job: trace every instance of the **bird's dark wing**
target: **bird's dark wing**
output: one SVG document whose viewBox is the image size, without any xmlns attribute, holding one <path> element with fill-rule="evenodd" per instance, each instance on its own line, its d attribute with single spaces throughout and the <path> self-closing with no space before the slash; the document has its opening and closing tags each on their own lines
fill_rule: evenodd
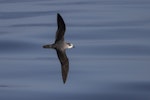
<svg viewBox="0 0 150 100">
<path fill-rule="evenodd" d="M 59 59 L 61 64 L 61 68 L 63 81 L 65 83 L 66 82 L 69 69 L 69 61 L 66 54 L 65 49 L 64 51 L 56 49 L 57 53 Z"/>
<path fill-rule="evenodd" d="M 58 28 L 56 33 L 55 42 L 56 44 L 57 41 L 61 41 L 62 40 L 63 41 L 64 40 L 64 36 L 66 28 L 65 24 L 63 20 L 63 19 L 59 13 L 57 15 L 57 22 Z"/>
</svg>

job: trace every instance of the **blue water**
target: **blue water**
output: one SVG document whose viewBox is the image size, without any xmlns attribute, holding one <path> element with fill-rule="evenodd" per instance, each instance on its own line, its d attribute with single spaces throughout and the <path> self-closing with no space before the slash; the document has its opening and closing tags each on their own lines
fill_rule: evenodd
<svg viewBox="0 0 150 100">
<path fill-rule="evenodd" d="M 150 0 L 73 0 L 63 0 L 59 1 L 55 0 L 0 0 L 0 100 L 74 100 L 150 100 L 150 12 Z M 57 28 L 56 17 L 57 13 L 61 14 L 66 24 L 67 28 L 65 39 L 75 45 L 74 49 L 67 50 L 67 54 L 70 61 L 70 69 L 67 82 L 64 85 L 62 80 L 60 63 L 54 50 L 47 50 L 42 48 L 43 45 L 54 42 L 55 34 Z"/>
</svg>

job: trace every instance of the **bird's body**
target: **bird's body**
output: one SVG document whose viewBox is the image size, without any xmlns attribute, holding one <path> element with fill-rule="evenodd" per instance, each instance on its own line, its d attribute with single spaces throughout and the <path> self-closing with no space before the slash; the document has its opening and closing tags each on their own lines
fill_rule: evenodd
<svg viewBox="0 0 150 100">
<path fill-rule="evenodd" d="M 62 76 L 64 84 L 66 81 L 69 69 L 69 61 L 66 54 L 65 50 L 69 48 L 73 48 L 74 47 L 73 44 L 65 42 L 64 40 L 64 36 L 66 28 L 65 24 L 61 16 L 59 15 L 61 14 L 57 14 L 57 22 L 58 28 L 56 33 L 55 42 L 52 44 L 44 45 L 43 48 L 51 48 L 56 50 L 57 54 L 61 64 Z"/>
</svg>

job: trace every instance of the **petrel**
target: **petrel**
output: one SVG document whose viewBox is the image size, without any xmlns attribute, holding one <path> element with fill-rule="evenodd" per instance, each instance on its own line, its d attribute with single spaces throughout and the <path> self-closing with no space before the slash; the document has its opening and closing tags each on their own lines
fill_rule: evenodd
<svg viewBox="0 0 150 100">
<path fill-rule="evenodd" d="M 68 43 L 64 41 L 64 36 L 66 28 L 65 24 L 63 19 L 59 13 L 57 13 L 57 22 L 58 28 L 56 32 L 55 41 L 53 44 L 44 45 L 43 48 L 51 48 L 56 50 L 57 54 L 58 57 L 61 64 L 61 69 L 63 82 L 65 83 L 66 81 L 69 69 L 69 60 L 66 54 L 66 49 L 71 48 L 75 47 L 74 46 L 72 43 Z"/>
</svg>

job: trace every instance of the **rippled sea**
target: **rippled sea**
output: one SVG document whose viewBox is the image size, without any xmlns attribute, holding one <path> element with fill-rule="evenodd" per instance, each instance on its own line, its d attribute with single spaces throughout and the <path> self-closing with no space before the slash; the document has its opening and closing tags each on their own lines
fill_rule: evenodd
<svg viewBox="0 0 150 100">
<path fill-rule="evenodd" d="M 150 0 L 58 0 L 0 0 L 0 100 L 150 100 L 150 12 Z M 55 50 L 51 50 L 43 49 L 42 46 L 49 43 L 54 43 L 57 26 L 56 17 L 58 12 L 61 14 L 66 24 L 67 28 L 65 36 L 66 41 L 73 43 L 76 47 L 66 51 L 70 62 L 70 70 L 66 84 L 63 84 L 61 73 L 60 63 L 57 57 Z"/>
</svg>

